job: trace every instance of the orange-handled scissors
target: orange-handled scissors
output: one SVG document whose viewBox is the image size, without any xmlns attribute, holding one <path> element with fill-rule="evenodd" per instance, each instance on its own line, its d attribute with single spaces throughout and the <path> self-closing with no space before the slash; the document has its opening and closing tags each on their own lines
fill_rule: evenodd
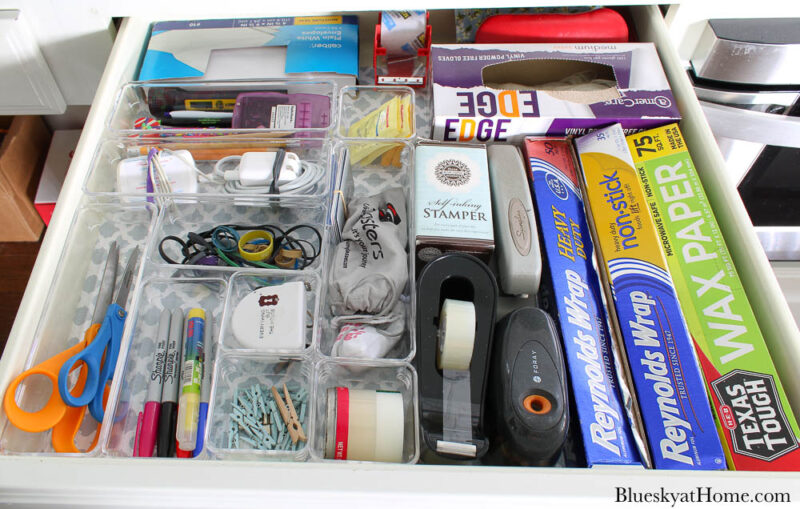
<svg viewBox="0 0 800 509">
<path fill-rule="evenodd" d="M 70 359 L 81 352 L 92 342 L 99 331 L 107 308 L 110 304 L 115 284 L 118 262 L 118 249 L 115 242 L 110 247 L 91 325 L 85 333 L 82 341 L 66 350 L 25 371 L 15 378 L 7 388 L 3 402 L 5 412 L 10 422 L 20 429 L 30 432 L 41 432 L 53 428 L 54 434 L 63 437 L 73 430 L 76 433 L 84 417 L 86 407 L 71 408 L 65 403 L 58 389 L 58 375 L 63 365 Z M 42 375 L 50 381 L 52 389 L 48 402 L 39 410 L 34 412 L 28 412 L 20 408 L 16 400 L 16 394 L 21 383 L 32 375 Z M 89 371 L 82 364 L 76 363 L 70 372 L 80 368 L 78 379 L 71 392 L 77 394 L 83 393 Z M 74 432 L 70 438 L 74 438 Z"/>
</svg>

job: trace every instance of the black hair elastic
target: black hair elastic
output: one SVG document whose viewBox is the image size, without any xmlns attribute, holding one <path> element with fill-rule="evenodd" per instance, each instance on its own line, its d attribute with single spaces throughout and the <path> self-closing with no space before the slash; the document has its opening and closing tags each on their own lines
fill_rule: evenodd
<svg viewBox="0 0 800 509">
<path fill-rule="evenodd" d="M 313 264 L 321 253 L 322 236 L 316 227 L 306 224 L 299 224 L 284 230 L 279 227 L 267 224 L 259 225 L 224 224 L 201 232 L 189 232 L 185 240 L 173 235 L 163 237 L 158 246 L 159 253 L 164 261 L 170 264 L 203 265 L 213 264 L 240 267 L 248 266 L 262 268 L 288 268 L 286 262 L 276 266 L 275 258 L 286 252 L 299 252 L 292 267 L 298 270 L 303 269 Z M 239 231 L 250 231 L 253 230 L 264 230 L 273 236 L 273 249 L 270 257 L 262 261 L 253 261 L 242 258 L 238 252 Z M 179 243 L 182 261 L 176 261 L 165 253 L 164 245 L 168 241 Z M 316 241 L 295 237 L 296 233 L 305 229 L 311 232 Z"/>
</svg>

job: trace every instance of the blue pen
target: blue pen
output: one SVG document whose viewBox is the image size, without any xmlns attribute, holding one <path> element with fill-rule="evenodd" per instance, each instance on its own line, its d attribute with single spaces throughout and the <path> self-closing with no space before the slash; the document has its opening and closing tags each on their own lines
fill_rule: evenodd
<svg viewBox="0 0 800 509">
<path fill-rule="evenodd" d="M 201 390 L 196 447 L 193 452 L 192 457 L 197 457 L 202 452 L 204 445 L 204 437 L 207 420 L 209 402 L 211 391 L 213 368 L 214 350 L 214 346 L 212 342 L 211 333 L 213 327 L 211 314 L 206 316 L 204 334 L 204 345 L 206 345 L 206 358 L 203 367 L 203 376 Z"/>
</svg>

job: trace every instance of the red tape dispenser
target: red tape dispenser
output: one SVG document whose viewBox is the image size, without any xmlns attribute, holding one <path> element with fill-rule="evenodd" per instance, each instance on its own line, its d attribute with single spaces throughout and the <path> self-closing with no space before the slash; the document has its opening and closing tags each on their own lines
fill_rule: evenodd
<svg viewBox="0 0 800 509">
<path fill-rule="evenodd" d="M 431 27 L 429 23 L 429 14 L 425 11 L 382 11 L 375 31 L 373 61 L 376 85 L 405 85 L 413 87 L 424 87 L 427 82 L 428 68 L 431 43 Z"/>
</svg>

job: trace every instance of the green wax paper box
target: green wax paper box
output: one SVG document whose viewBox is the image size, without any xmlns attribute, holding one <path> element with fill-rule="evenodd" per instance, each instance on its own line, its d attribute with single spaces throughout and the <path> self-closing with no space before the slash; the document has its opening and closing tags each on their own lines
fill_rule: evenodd
<svg viewBox="0 0 800 509">
<path fill-rule="evenodd" d="M 626 137 L 650 211 L 656 224 L 683 312 L 698 355 L 716 415 L 718 428 L 724 440 L 729 467 L 741 470 L 800 470 L 800 450 L 798 446 L 798 426 L 758 325 L 677 124 L 672 124 Z"/>
</svg>

